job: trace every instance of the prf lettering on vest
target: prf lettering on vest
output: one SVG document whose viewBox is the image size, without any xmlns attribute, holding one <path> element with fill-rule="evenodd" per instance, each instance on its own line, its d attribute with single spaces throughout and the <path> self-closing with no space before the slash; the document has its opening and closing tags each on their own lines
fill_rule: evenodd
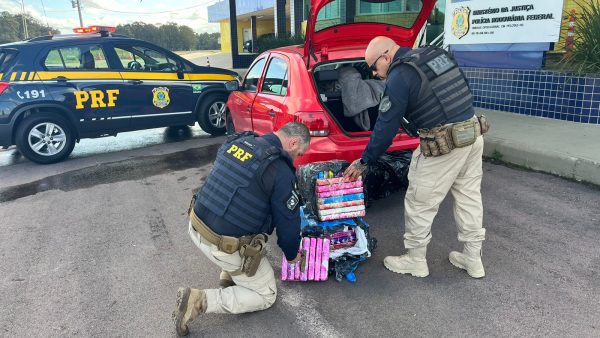
<svg viewBox="0 0 600 338">
<path fill-rule="evenodd" d="M 231 145 L 229 149 L 227 151 L 228 154 L 230 154 L 241 161 L 242 162 L 244 162 L 249 159 L 253 156 L 252 154 L 240 148 L 236 145 Z"/>
<path fill-rule="evenodd" d="M 113 107 L 116 105 L 117 95 L 119 95 L 119 89 L 109 89 L 105 91 L 99 90 L 79 91 L 75 91 L 74 93 L 76 101 L 76 109 L 84 109 L 84 103 L 90 101 L 90 108 L 98 108 Z"/>
</svg>

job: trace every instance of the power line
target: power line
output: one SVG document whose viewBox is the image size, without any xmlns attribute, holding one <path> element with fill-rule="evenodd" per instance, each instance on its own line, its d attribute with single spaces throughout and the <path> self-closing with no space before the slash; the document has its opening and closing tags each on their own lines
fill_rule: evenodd
<svg viewBox="0 0 600 338">
<path fill-rule="evenodd" d="M 75 8 L 70 8 L 72 9 L 49 9 L 45 11 L 47 12 L 72 12 L 76 10 Z"/>
<path fill-rule="evenodd" d="M 172 10 L 168 10 L 152 12 L 143 12 L 125 11 L 121 11 L 109 9 L 102 7 L 96 3 L 94 8 L 104 11 L 112 12 L 116 13 L 129 14 L 146 15 L 157 14 L 177 12 L 183 11 L 203 6 L 209 5 L 209 4 L 218 2 L 220 0 L 210 0 L 203 3 L 188 7 Z"/>
<path fill-rule="evenodd" d="M 51 30 L 49 25 L 47 16 L 44 3 L 43 0 L 40 0 L 42 7 L 46 24 L 48 31 L 49 36 L 51 34 Z"/>
</svg>

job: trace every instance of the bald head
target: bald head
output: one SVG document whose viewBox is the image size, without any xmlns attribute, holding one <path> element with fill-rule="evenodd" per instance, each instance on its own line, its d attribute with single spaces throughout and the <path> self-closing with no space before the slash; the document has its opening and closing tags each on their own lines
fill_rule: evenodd
<svg viewBox="0 0 600 338">
<path fill-rule="evenodd" d="M 392 61 L 395 54 L 400 48 L 395 41 L 390 38 L 383 36 L 377 36 L 370 41 L 365 51 L 365 60 L 369 66 L 375 68 L 374 74 L 384 79 L 387 75 L 387 70 Z"/>
</svg>

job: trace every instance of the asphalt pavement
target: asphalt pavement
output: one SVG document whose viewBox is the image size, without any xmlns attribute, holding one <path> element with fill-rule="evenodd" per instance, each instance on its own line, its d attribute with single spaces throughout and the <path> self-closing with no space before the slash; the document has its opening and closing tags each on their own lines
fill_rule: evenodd
<svg viewBox="0 0 600 338">
<path fill-rule="evenodd" d="M 196 127 L 181 130 L 161 129 L 120 134 L 117 138 L 82 140 L 68 160 L 54 165 L 41 166 L 22 159 L 13 148 L 0 153 L 0 337 L 107 337 L 134 336 L 168 337 L 175 335 L 170 319 L 178 286 L 216 287 L 218 271 L 188 239 L 185 213 L 190 197 L 209 172 L 216 148 L 224 138 L 211 138 Z M 278 302 L 266 311 L 235 316 L 205 315 L 190 325 L 191 337 L 274 336 L 306 337 L 404 336 L 425 337 L 600 337 L 600 281 L 600 214 L 600 191 L 597 186 L 585 185 L 550 175 L 511 168 L 487 162 L 484 166 L 483 193 L 487 234 L 483 255 L 487 276 L 481 280 L 474 280 L 447 262 L 448 251 L 460 249 L 452 216 L 451 197 L 443 203 L 434 224 L 428 257 L 431 276 L 422 279 L 393 274 L 382 266 L 384 256 L 402 254 L 403 212 L 402 191 L 369 207 L 366 217 L 379 244 L 374 254 L 357 272 L 358 283 L 329 281 L 322 283 L 279 283 Z M 599 134 L 596 126 L 522 116 L 500 112 L 487 112 L 494 124 L 486 139 L 486 153 L 489 158 L 592 183 L 585 175 L 599 175 L 593 144 Z M 269 259 L 278 275 L 281 255 L 271 239 Z"/>
<path fill-rule="evenodd" d="M 6 150 L 0 150 L 0 200 L 2 200 L 2 188 L 40 181 L 46 178 L 89 167 L 93 168 L 116 162 L 123 163 L 124 160 L 135 158 L 142 159 L 153 156 L 169 155 L 176 156 L 183 151 L 202 147 L 208 144 L 221 144 L 225 137 L 213 137 L 206 133 L 199 127 L 182 126 L 178 127 L 160 128 L 121 133 L 116 137 L 108 137 L 93 139 L 84 139 L 77 143 L 71 155 L 64 161 L 49 165 L 40 165 L 32 162 L 25 158 L 13 147 Z"/>
<path fill-rule="evenodd" d="M 198 65 L 203 66 L 216 67 L 220 68 L 231 69 L 237 72 L 240 76 L 244 76 L 248 68 L 234 69 L 232 67 L 232 58 L 231 53 L 218 52 L 216 53 L 207 53 L 197 54 L 183 55 L 181 56 L 193 62 Z"/>
<path fill-rule="evenodd" d="M 234 316 L 212 314 L 203 316 L 190 325 L 191 337 L 280 337 L 355 337 L 359 336 L 470 337 L 600 337 L 600 282 L 600 246 L 599 191 L 595 188 L 544 174 L 513 169 L 485 162 L 483 186 L 487 240 L 484 245 L 483 258 L 487 276 L 477 281 L 451 265 L 447 259 L 449 251 L 459 249 L 450 201 L 444 202 L 435 221 L 428 256 L 431 275 L 426 278 L 415 278 L 391 273 L 382 266 L 384 256 L 402 254 L 403 212 L 403 192 L 372 204 L 366 215 L 379 246 L 371 258 L 359 267 L 356 284 L 331 280 L 323 283 L 278 283 L 279 291 L 277 304 L 265 311 Z M 185 211 L 192 193 L 209 173 L 213 144 L 195 146 L 208 149 L 203 153 L 180 152 L 176 162 L 166 154 L 127 158 L 107 164 L 69 171 L 59 178 L 49 176 L 43 185 L 61 182 L 49 190 L 7 195 L 20 189 L 4 188 L 0 193 L 9 197 L 0 203 L 0 305 L 0 336 L 13 337 L 170 337 L 176 335 L 169 316 L 174 308 L 176 291 L 178 286 L 217 287 L 218 270 L 198 250 L 188 237 Z M 278 275 L 281 253 L 271 239 L 269 258 Z M 14 165 L 2 170 L 19 170 Z"/>
</svg>

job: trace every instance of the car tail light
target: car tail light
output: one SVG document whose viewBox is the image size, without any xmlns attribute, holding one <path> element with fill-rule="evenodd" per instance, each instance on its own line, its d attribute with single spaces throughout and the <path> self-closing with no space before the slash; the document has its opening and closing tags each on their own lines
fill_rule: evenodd
<svg viewBox="0 0 600 338">
<path fill-rule="evenodd" d="M 322 110 L 317 112 L 298 112 L 295 117 L 295 121 L 303 124 L 307 126 L 309 130 L 311 136 L 325 136 L 329 135 L 329 123 L 325 113 Z"/>
<path fill-rule="evenodd" d="M 0 94 L 2 94 L 5 90 L 5 89 L 9 87 L 10 83 L 6 82 L 0 82 Z"/>
</svg>

